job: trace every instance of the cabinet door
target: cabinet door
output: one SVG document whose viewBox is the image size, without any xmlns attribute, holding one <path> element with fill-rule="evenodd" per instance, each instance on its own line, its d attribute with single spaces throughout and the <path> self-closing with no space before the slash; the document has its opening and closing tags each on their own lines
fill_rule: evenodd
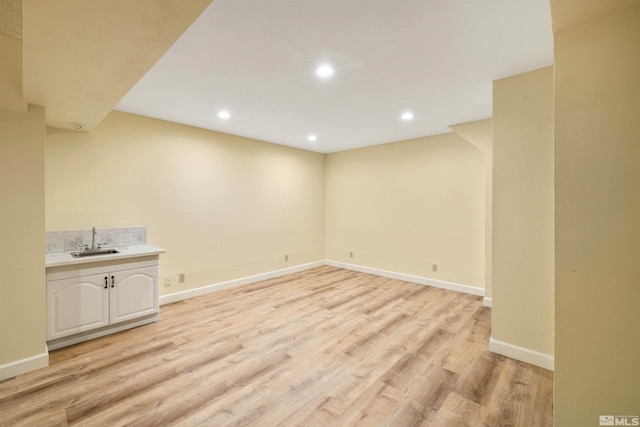
<svg viewBox="0 0 640 427">
<path fill-rule="evenodd" d="M 56 280 L 47 282 L 47 339 L 51 340 L 105 326 L 109 324 L 109 289 L 105 287 L 108 274 L 99 274 L 68 279 Z"/>
<path fill-rule="evenodd" d="M 128 270 L 110 273 L 109 279 L 110 301 L 110 319 L 112 324 L 155 313 L 158 311 L 158 267 L 143 268 Z"/>
</svg>

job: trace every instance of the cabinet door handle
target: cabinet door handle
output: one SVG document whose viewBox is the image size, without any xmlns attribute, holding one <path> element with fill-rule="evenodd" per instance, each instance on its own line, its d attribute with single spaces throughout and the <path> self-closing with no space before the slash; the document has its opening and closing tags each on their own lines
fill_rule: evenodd
<svg viewBox="0 0 640 427">
<path fill-rule="evenodd" d="M 108 278 L 109 277 L 105 276 L 105 284 L 104 288 L 107 289 L 108 289 Z"/>
<path fill-rule="evenodd" d="M 112 274 L 111 279 L 111 287 L 114 288 L 115 286 L 115 278 Z"/>
</svg>

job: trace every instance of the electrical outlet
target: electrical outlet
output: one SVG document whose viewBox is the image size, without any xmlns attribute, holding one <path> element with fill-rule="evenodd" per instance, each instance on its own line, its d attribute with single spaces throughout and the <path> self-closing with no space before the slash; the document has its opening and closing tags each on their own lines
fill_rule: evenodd
<svg viewBox="0 0 640 427">
<path fill-rule="evenodd" d="M 179 282 L 181 283 L 185 282 L 185 275 L 184 273 L 180 273 L 179 276 Z"/>
<path fill-rule="evenodd" d="M 171 278 L 170 276 L 166 276 L 164 282 L 165 286 L 170 286 L 171 284 Z"/>
<path fill-rule="evenodd" d="M 438 265 L 436 264 L 432 264 L 432 270 L 433 272 L 437 272 L 438 270 Z"/>
<path fill-rule="evenodd" d="M 285 255 L 285 260 L 284 258 L 285 262 L 287 262 L 289 258 L 288 259 L 288 255 Z"/>
<path fill-rule="evenodd" d="M 352 252 L 350 252 L 350 258 L 353 258 L 354 257 L 354 253 Z"/>
</svg>

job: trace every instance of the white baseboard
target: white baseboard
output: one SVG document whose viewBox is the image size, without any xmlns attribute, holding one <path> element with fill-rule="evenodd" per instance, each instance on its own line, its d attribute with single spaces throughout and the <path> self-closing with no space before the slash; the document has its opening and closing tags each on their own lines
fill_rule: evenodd
<svg viewBox="0 0 640 427">
<path fill-rule="evenodd" d="M 553 371 L 554 369 L 554 357 L 540 352 L 508 343 L 496 340 L 491 337 L 489 343 L 489 350 L 495 353 L 515 359 Z"/>
<path fill-rule="evenodd" d="M 49 366 L 49 354 L 45 346 L 44 352 L 33 356 L 2 365 L 0 365 L 0 381 L 1 381 L 42 368 Z"/>
<path fill-rule="evenodd" d="M 324 260 L 314 262 L 260 274 L 232 280 L 188 290 L 160 296 L 160 305 L 176 302 L 214 292 L 239 286 L 254 283 L 260 281 L 274 278 L 320 266 L 325 265 Z"/>
<path fill-rule="evenodd" d="M 487 307 L 492 307 L 492 298 L 488 297 L 484 297 L 483 300 L 483 305 Z"/>
<path fill-rule="evenodd" d="M 241 278 L 188 290 L 160 296 L 160 305 L 172 303 L 218 291 L 274 278 L 324 265 L 328 265 L 400 280 L 456 291 L 480 296 L 484 296 L 484 289 L 460 284 L 404 274 L 328 260 L 323 260 L 274 271 Z"/>
<path fill-rule="evenodd" d="M 348 269 L 361 272 L 400 280 L 446 289 L 479 296 L 484 296 L 484 289 L 450 282 L 443 281 L 417 276 L 383 270 L 335 261 L 327 260 L 326 264 L 331 266 Z"/>
</svg>

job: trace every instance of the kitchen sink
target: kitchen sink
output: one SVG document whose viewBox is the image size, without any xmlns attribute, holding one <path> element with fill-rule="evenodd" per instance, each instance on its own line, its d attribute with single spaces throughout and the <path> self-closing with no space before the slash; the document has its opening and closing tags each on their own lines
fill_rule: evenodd
<svg viewBox="0 0 640 427">
<path fill-rule="evenodd" d="M 93 256 L 101 255 L 114 254 L 119 253 L 119 251 L 115 249 L 110 248 L 108 249 L 104 249 L 88 250 L 76 252 L 71 252 L 71 256 L 75 258 L 79 258 Z"/>
</svg>

